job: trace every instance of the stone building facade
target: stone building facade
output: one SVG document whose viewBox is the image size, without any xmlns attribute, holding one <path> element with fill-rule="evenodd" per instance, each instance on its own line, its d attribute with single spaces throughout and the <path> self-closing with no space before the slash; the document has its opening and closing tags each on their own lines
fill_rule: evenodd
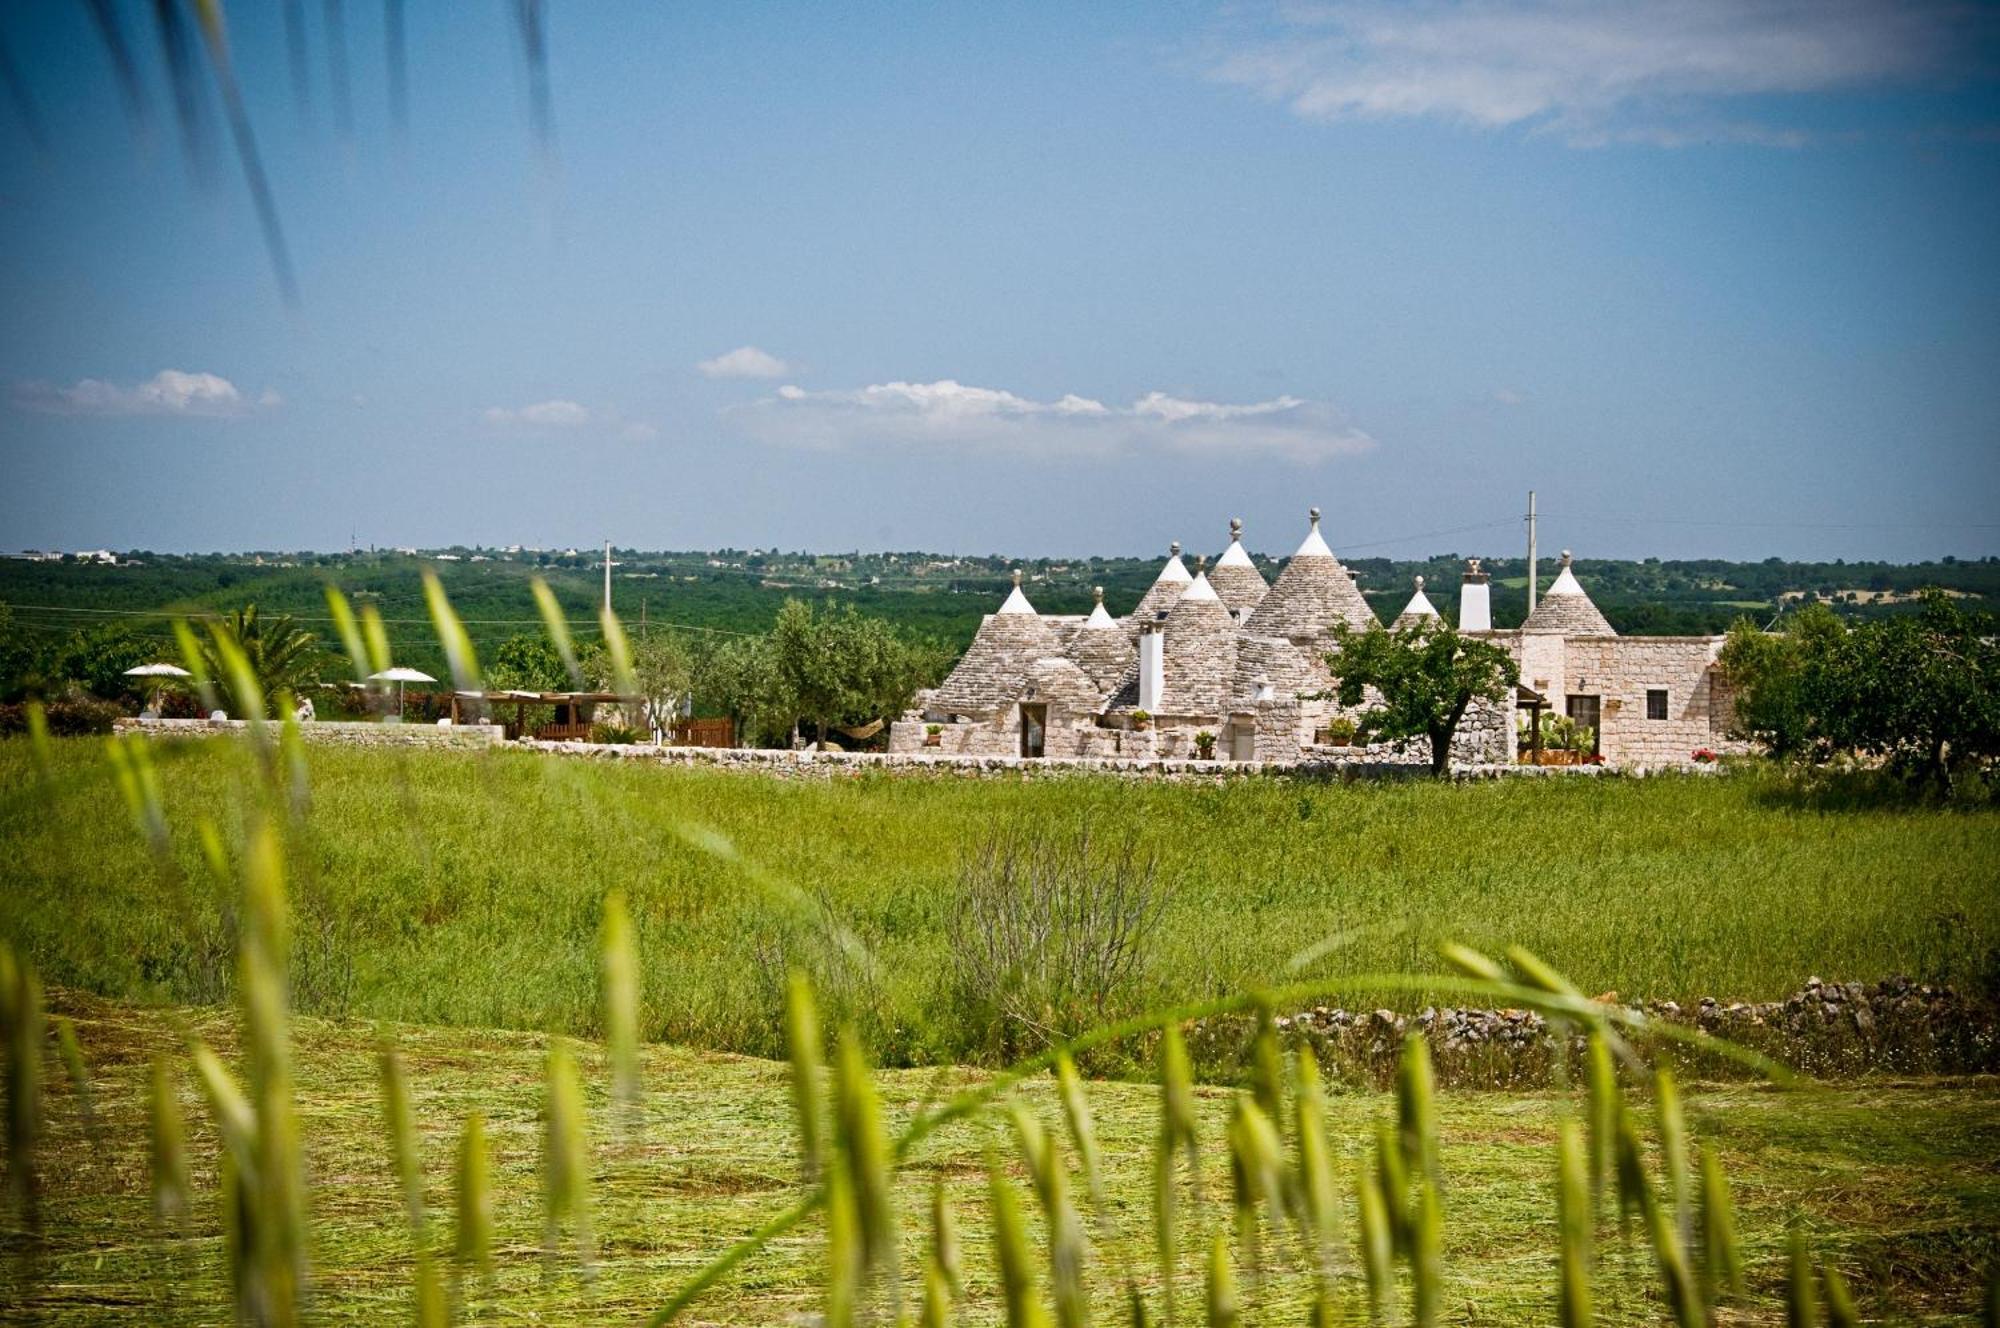
<svg viewBox="0 0 2000 1328">
<path fill-rule="evenodd" d="M 1131 614 L 1114 618 L 1099 599 L 1090 615 L 1040 615 L 1026 597 L 1019 580 L 997 612 L 987 616 L 952 674 L 891 727 L 890 751 L 996 757 L 1179 759 L 1210 751 L 1215 759 L 1283 765 L 1324 754 L 1340 709 L 1328 696 L 1335 682 L 1328 663 L 1336 623 L 1363 630 L 1379 621 L 1319 531 L 1319 509 L 1312 509 L 1307 537 L 1274 582 L 1267 584 L 1241 545 L 1241 522 L 1231 521 L 1231 541 L 1210 571 L 1205 560 L 1191 574 L 1177 545 Z M 1467 567 L 1458 605 L 1460 629 L 1504 645 L 1520 666 L 1522 683 L 1545 708 L 1591 728 L 1604 763 L 1629 768 L 1690 763 L 1698 750 L 1728 750 L 1729 693 L 1716 665 L 1722 637 L 1619 637 L 1583 591 L 1565 554 L 1557 577 L 1521 629 L 1492 630 L 1487 579 L 1474 559 Z M 1498 706 L 1480 706 L 1466 716 L 1454 745 L 1454 761 L 1473 764 L 1511 763 L 1516 755 L 1517 696 Z M 1443 620 L 1420 581 L 1395 626 Z M 1366 752 L 1369 760 L 1425 762 L 1425 742 Z"/>
</svg>

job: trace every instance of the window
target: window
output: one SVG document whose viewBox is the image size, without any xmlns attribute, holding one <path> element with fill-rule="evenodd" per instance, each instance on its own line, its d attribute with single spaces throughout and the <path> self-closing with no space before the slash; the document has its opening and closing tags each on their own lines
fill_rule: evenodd
<svg viewBox="0 0 2000 1328">
<path fill-rule="evenodd" d="M 1648 720 L 1664 721 L 1669 718 L 1668 690 L 1664 689 L 1648 689 L 1646 693 L 1646 714 Z"/>
</svg>

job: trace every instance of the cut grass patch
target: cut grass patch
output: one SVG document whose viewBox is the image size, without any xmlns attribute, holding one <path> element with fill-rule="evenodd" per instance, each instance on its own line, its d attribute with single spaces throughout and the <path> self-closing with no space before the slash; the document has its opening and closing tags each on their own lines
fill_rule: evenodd
<svg viewBox="0 0 2000 1328">
<path fill-rule="evenodd" d="M 541 1035 L 401 1026 L 391 1030 L 407 1066 L 431 1212 L 449 1215 L 451 1160 L 464 1115 L 477 1109 L 488 1119 L 496 1183 L 496 1266 L 491 1281 L 464 1286 L 470 1320 L 633 1321 L 660 1304 L 708 1258 L 792 1200 L 798 1160 L 784 1064 L 659 1046 L 644 1047 L 641 1108 L 628 1126 L 614 1123 L 607 1060 L 594 1045 L 577 1048 L 586 1079 L 599 1263 L 590 1281 L 540 1252 Z M 1787 1227 L 1798 1222 L 1819 1252 L 1838 1261 L 1871 1318 L 1969 1323 L 1982 1273 L 2000 1252 L 2000 1086 L 1988 1078 L 1852 1084 L 1790 1091 L 1743 1085 L 1694 1087 L 1687 1094 L 1694 1139 L 1718 1146 L 1734 1187 L 1749 1268 L 1750 1298 L 1725 1323 L 1783 1323 L 1782 1272 Z M 59 990 L 52 1006 L 73 1018 L 92 1066 L 99 1133 L 89 1134 L 59 1074 L 48 1082 L 43 1248 L 12 1242 L 3 1291 L 8 1310 L 56 1323 L 94 1322 L 110 1313 L 208 1321 L 227 1315 L 215 1197 L 216 1138 L 206 1110 L 183 1080 L 197 1195 L 187 1242 L 159 1239 L 148 1215 L 143 1100 L 151 1055 L 178 1052 L 189 1030 L 236 1057 L 235 1018 L 209 1010 L 143 1010 Z M 293 1032 L 313 1234 L 313 1318 L 329 1324 L 409 1319 L 413 1257 L 383 1133 L 373 1028 L 301 1018 Z M 1497 1325 L 1549 1323 L 1554 1313 L 1554 1095 L 1445 1092 L 1439 1099 L 1445 1184 L 1445 1321 Z M 1159 1099 L 1147 1084 L 1089 1083 L 1115 1238 L 1092 1257 L 1107 1272 L 1127 1264 L 1151 1282 L 1150 1191 Z M 974 1323 L 996 1308 L 980 1152 L 1005 1126 L 986 1120 L 948 1127 L 924 1142 L 897 1187 L 905 1277 L 918 1268 L 929 1185 L 941 1177 L 963 1222 Z M 780 1239 L 695 1307 L 694 1323 L 777 1324 L 817 1309 L 825 1256 L 816 1219 Z M 1664 1319 L 1649 1251 L 1620 1245 L 1614 1220 L 1600 1222 L 1599 1323 L 1654 1324 Z M 1343 1184 L 1392 1102 L 1387 1094 L 1340 1093 L 1328 1100 L 1328 1123 Z M 1197 1089 L 1207 1198 L 1196 1220 L 1212 1227 L 1229 1222 L 1221 1134 L 1230 1092 Z M 878 1078 L 890 1129 L 979 1073 L 950 1069 L 883 1072 Z M 1262 1322 L 1303 1322 L 1307 1279 L 1280 1261 L 1259 1297 Z M 1061 1116 L 1052 1080 L 1027 1083 L 1019 1098 L 1056 1130 Z M 1199 1304 L 1198 1255 L 1207 1242 L 1187 1233 L 1180 1303 Z M 1116 1276 L 1100 1276 L 1099 1319 L 1114 1321 Z"/>
</svg>

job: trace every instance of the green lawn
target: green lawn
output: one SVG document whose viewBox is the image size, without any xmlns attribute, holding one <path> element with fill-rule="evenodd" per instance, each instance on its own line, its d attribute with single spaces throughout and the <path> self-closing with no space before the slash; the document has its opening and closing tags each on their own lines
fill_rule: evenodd
<svg viewBox="0 0 2000 1328">
<path fill-rule="evenodd" d="M 304 1012 L 485 1028 L 594 1031 L 596 928 L 605 891 L 626 889 L 640 936 L 647 1035 L 676 1044 L 767 1054 L 777 1050 L 780 977 L 792 963 L 810 968 L 829 1008 L 854 1020 L 881 1063 L 967 1062 L 992 1056 L 992 1033 L 953 975 L 953 928 L 962 921 L 961 858 L 1000 828 L 1090 826 L 1102 845 L 1127 837 L 1156 860 L 1164 911 L 1112 1013 L 1231 991 L 1286 976 L 1290 957 L 1332 936 L 1295 976 L 1324 977 L 1332 989 L 1355 974 L 1436 969 L 1433 942 L 1451 936 L 1485 948 L 1525 943 L 1592 990 L 1661 998 L 1772 998 L 1796 989 L 1808 975 L 1869 981 L 1893 973 L 1972 984 L 1991 972 L 2000 937 L 2000 810 L 1820 810 L 1759 776 L 1339 785 L 1263 779 L 1207 785 L 870 777 L 821 782 L 499 753 L 479 755 L 312 750 L 309 805 L 291 864 L 297 997 Z M 235 844 L 256 778 L 246 751 L 211 741 L 159 752 L 170 839 L 165 867 L 150 857 L 110 778 L 100 742 L 62 742 L 44 785 L 20 740 L 0 744 L 0 936 L 23 950 L 52 983 L 128 1000 L 202 1004 L 227 998 L 232 950 L 224 912 L 234 892 L 209 886 L 194 826 L 205 815 Z M 1334 999 L 1382 999 L 1336 988 Z"/>
<path fill-rule="evenodd" d="M 469 1110 L 489 1120 L 498 1195 L 495 1281 L 469 1288 L 465 1322 L 638 1322 L 704 1261 L 796 1198 L 796 1148 L 783 1064 L 668 1047 L 647 1048 L 640 1118 L 612 1129 L 597 1049 L 582 1048 L 592 1123 L 592 1205 L 600 1255 L 593 1281 L 540 1256 L 541 1036 L 405 1026 L 392 1030 L 408 1063 L 433 1217 L 449 1226 L 452 1143 Z M 2000 1097 L 1992 1080 L 1869 1083 L 1788 1091 L 1742 1086 L 1695 1088 L 1686 1095 L 1695 1139 L 1717 1145 L 1732 1180 L 1749 1267 L 1749 1302 L 1724 1310 L 1723 1323 L 1784 1323 L 1780 1293 L 1785 1232 L 1795 1222 L 1856 1288 L 1870 1321 L 1971 1322 L 1980 1274 L 2000 1252 Z M 0 1269 L 0 1320 L 23 1314 L 45 1322 L 220 1322 L 228 1315 L 215 1196 L 216 1140 L 205 1109 L 182 1079 L 196 1178 L 190 1239 L 163 1242 L 148 1219 L 143 1093 L 151 1055 L 177 1052 L 190 1031 L 236 1057 L 234 1017 L 218 1011 L 141 1009 L 58 991 L 52 1004 L 73 1017 L 91 1065 L 96 1124 L 89 1126 L 51 1057 L 42 1249 L 14 1240 Z M 293 1036 L 309 1188 L 314 1322 L 378 1323 L 410 1320 L 412 1258 L 398 1190 L 385 1156 L 371 1027 L 302 1018 Z M 1552 1095 L 1445 1092 L 1440 1099 L 1445 1183 L 1445 1323 L 1534 1326 L 1553 1322 Z M 1098 1323 L 1122 1321 L 1107 1294 L 1128 1262 L 1157 1297 L 1148 1230 L 1157 1098 L 1146 1085 L 1098 1081 L 1088 1091 L 1106 1161 L 1112 1240 L 1097 1245 Z M 918 1147 L 898 1189 L 904 1272 L 912 1278 L 922 1251 L 922 1217 L 933 1180 L 944 1182 L 963 1224 L 973 1305 L 964 1322 L 996 1320 L 980 1152 L 1006 1135 L 984 1119 L 947 1128 Z M 695 1307 L 697 1323 L 781 1324 L 817 1307 L 824 1230 L 814 1218 L 748 1263 Z M 1599 1221 L 1599 1323 L 1665 1323 L 1644 1246 L 1623 1247 L 1611 1217 Z M 1193 1222 L 1210 1228 L 1228 1220 L 1221 1134 L 1228 1092 L 1198 1090 L 1208 1199 Z M 1328 1119 L 1343 1186 L 1388 1098 L 1363 1092 L 1333 1097 Z M 977 1072 L 904 1070 L 879 1075 L 890 1128 Z M 1281 1262 L 1257 1297 L 1254 1324 L 1302 1323 L 1303 1277 Z M 1198 1318 L 1197 1231 L 1186 1232 L 1182 1313 Z M 1052 1084 L 1039 1079 L 1018 1098 L 1061 1132 Z"/>
</svg>

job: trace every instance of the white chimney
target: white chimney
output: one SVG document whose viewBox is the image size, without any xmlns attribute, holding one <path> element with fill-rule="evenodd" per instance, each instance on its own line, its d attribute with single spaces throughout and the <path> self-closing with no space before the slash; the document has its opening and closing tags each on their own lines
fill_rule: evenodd
<svg viewBox="0 0 2000 1328">
<path fill-rule="evenodd" d="M 1462 580 L 1458 612 L 1458 630 L 1467 632 L 1492 630 L 1489 576 L 1481 570 L 1479 558 L 1469 559 Z"/>
<path fill-rule="evenodd" d="M 1151 714 L 1158 712 L 1164 689 L 1164 633 L 1152 625 L 1143 625 L 1138 638 L 1139 690 L 1138 708 Z"/>
</svg>

